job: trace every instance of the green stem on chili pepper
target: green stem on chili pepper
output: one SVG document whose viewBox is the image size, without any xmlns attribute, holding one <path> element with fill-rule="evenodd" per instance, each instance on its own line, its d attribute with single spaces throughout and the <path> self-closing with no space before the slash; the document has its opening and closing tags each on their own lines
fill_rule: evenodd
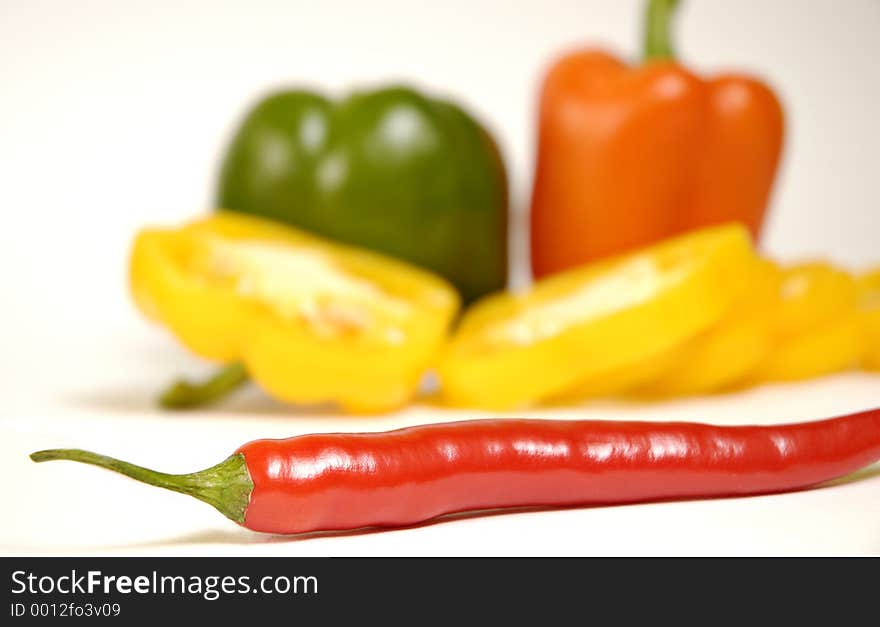
<svg viewBox="0 0 880 627">
<path fill-rule="evenodd" d="M 78 449 L 51 449 L 31 453 L 30 458 L 35 462 L 41 462 L 57 460 L 69 460 L 93 465 L 116 472 L 141 482 L 192 496 L 211 505 L 227 517 L 240 524 L 244 522 L 245 513 L 254 485 L 250 477 L 243 454 L 237 453 L 216 465 L 207 469 L 187 474 L 166 474 L 110 457 Z"/>
<path fill-rule="evenodd" d="M 644 46 L 644 57 L 645 61 L 673 59 L 675 55 L 671 40 L 670 26 L 673 16 L 680 0 L 649 0 L 647 7 L 645 19 Z"/>
<path fill-rule="evenodd" d="M 160 396 L 158 401 L 161 406 L 168 409 L 188 409 L 211 403 L 225 396 L 245 383 L 248 379 L 247 371 L 242 364 L 234 363 L 222 367 L 207 379 L 199 382 L 193 382 L 187 379 L 180 379 L 171 384 Z"/>
</svg>

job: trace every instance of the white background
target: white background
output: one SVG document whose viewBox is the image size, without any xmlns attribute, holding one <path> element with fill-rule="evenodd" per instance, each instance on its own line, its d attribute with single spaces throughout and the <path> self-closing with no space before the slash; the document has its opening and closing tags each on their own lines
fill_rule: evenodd
<svg viewBox="0 0 880 627">
<path fill-rule="evenodd" d="M 142 322 L 128 300 L 125 283 L 126 257 L 132 234 L 143 224 L 177 222 L 210 208 L 217 158 L 238 116 L 262 91 L 287 84 L 312 86 L 334 93 L 397 79 L 455 98 L 483 119 L 497 135 L 510 169 L 519 230 L 531 179 L 535 93 L 542 72 L 552 58 L 575 45 L 602 45 L 633 58 L 640 42 L 640 1 L 290 2 L 0 0 L 0 290 L 0 392 L 0 480 L 8 506 L 0 520 L 0 549 L 10 552 L 400 553 L 523 553 L 880 552 L 880 477 L 821 491 L 776 497 L 496 516 L 393 532 L 282 542 L 238 531 L 208 508 L 83 467 L 29 464 L 24 455 L 32 449 L 64 444 L 93 447 L 175 471 L 211 464 L 247 439 L 320 430 L 377 429 L 423 421 L 465 417 L 421 408 L 376 420 L 307 416 L 250 393 L 218 412 L 168 417 L 152 410 L 151 395 L 173 372 L 202 370 L 161 331 Z M 741 68 L 766 76 L 781 94 L 788 116 L 788 138 L 764 248 L 784 260 L 823 255 L 855 269 L 880 260 L 877 242 L 880 123 L 876 61 L 880 56 L 880 3 L 875 0 L 818 1 L 690 0 L 680 13 L 677 32 L 679 54 L 699 72 Z M 593 405 L 565 415 L 763 422 L 812 418 L 878 403 L 880 383 L 874 376 L 849 375 L 787 387 L 769 387 L 735 396 L 647 406 Z M 521 254 L 522 233 L 513 237 Z"/>
</svg>

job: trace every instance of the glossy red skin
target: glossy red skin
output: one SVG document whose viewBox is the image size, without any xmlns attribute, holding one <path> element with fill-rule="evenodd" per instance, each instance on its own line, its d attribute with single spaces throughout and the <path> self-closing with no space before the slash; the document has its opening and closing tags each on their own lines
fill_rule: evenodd
<svg viewBox="0 0 880 627">
<path fill-rule="evenodd" d="M 286 533 L 409 525 L 454 512 L 523 506 L 562 506 L 772 493 L 808 487 L 854 471 L 880 459 L 880 408 L 834 419 L 778 426 L 715 426 L 693 423 L 653 423 L 600 421 L 484 420 L 426 425 L 379 433 L 310 435 L 281 440 L 259 440 L 241 446 L 254 486 L 243 526 L 260 532 Z"/>
</svg>

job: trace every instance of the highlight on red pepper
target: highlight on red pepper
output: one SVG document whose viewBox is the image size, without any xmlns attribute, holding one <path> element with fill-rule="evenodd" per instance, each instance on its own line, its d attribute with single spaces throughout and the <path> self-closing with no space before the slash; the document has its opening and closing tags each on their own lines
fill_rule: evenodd
<svg viewBox="0 0 880 627">
<path fill-rule="evenodd" d="M 760 235 L 783 145 L 784 117 L 778 98 L 764 82 L 749 75 L 728 73 L 708 78 L 698 76 L 676 61 L 670 30 L 678 0 L 650 0 L 647 4 L 643 62 L 632 67 L 600 49 L 580 49 L 563 56 L 547 72 L 540 95 L 537 154 L 531 202 L 531 260 L 534 277 L 541 277 L 610 255 L 638 248 L 686 230 L 735 220 L 745 225 L 756 240 Z"/>
<path fill-rule="evenodd" d="M 723 426 L 678 422 L 670 423 L 503 419 L 422 425 L 387 432 L 315 434 L 277 440 L 258 440 L 245 444 L 224 461 L 208 469 L 184 475 L 165 474 L 102 455 L 75 449 L 44 450 L 31 454 L 32 461 L 69 460 L 99 466 L 155 486 L 187 494 L 208 503 L 235 522 L 254 531 L 289 534 L 315 531 L 410 525 L 457 512 L 528 506 L 566 506 L 767 494 L 807 488 L 851 473 L 880 459 L 880 408 L 824 420 L 772 426 Z"/>
</svg>

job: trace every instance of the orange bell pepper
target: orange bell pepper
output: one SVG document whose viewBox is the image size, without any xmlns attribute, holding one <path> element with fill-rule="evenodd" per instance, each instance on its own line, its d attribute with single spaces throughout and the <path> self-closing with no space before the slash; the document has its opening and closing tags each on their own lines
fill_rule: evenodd
<svg viewBox="0 0 880 627">
<path fill-rule="evenodd" d="M 730 73 L 703 80 L 674 61 L 669 38 L 669 24 L 677 0 L 650 0 L 646 25 L 646 63 L 632 68 L 616 58 L 598 50 L 579 50 L 567 55 L 551 67 L 544 82 L 540 102 L 538 150 L 531 206 L 532 268 L 536 278 L 600 258 L 637 248 L 680 232 L 707 225 L 739 220 L 758 239 L 783 144 L 784 118 L 781 105 L 769 87 L 752 77 Z"/>
</svg>

